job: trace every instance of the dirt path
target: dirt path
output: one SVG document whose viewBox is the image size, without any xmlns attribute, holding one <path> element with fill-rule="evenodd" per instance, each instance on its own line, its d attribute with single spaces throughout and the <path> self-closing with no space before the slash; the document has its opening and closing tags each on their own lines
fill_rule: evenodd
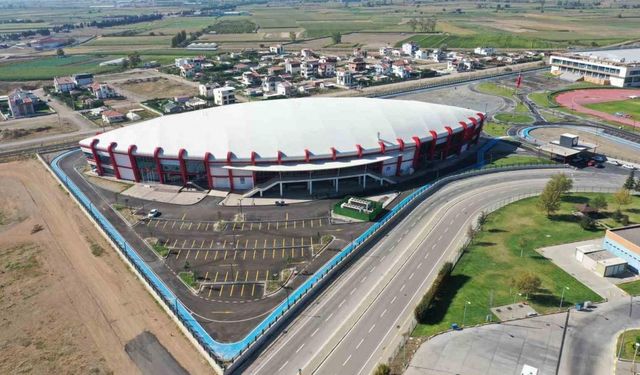
<svg viewBox="0 0 640 375">
<path fill-rule="evenodd" d="M 160 308 L 74 203 L 36 160 L 0 164 L 0 309 L 3 313 L 0 322 L 0 373 L 96 373 L 134 374 L 140 372 L 124 350 L 126 344 L 144 331 L 152 333 L 186 370 L 194 374 L 210 374 L 212 370 L 164 312 Z M 41 225 L 43 230 L 31 235 L 34 225 Z"/>
</svg>

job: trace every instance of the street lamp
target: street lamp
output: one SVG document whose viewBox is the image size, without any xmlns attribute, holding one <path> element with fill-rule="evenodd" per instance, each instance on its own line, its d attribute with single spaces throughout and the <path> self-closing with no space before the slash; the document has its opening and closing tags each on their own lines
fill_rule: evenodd
<svg viewBox="0 0 640 375">
<path fill-rule="evenodd" d="M 522 293 L 516 293 L 518 294 L 514 294 L 514 297 L 513 304 L 517 303 L 516 302 L 517 295 L 518 296 L 522 296 Z"/>
<path fill-rule="evenodd" d="M 638 350 L 640 347 L 640 343 L 637 342 L 634 344 L 635 348 L 634 355 L 632 363 L 632 373 L 636 374 L 636 364 L 635 362 L 638 351 Z"/>
<path fill-rule="evenodd" d="M 463 315 L 462 325 L 464 328 L 465 324 L 466 316 L 467 306 L 471 304 L 471 302 L 470 301 L 466 301 L 464 306 Z"/>
<path fill-rule="evenodd" d="M 570 289 L 570 288 L 565 286 L 562 291 L 562 293 L 560 302 L 560 306 L 559 306 L 561 310 L 563 304 L 565 291 Z"/>
</svg>

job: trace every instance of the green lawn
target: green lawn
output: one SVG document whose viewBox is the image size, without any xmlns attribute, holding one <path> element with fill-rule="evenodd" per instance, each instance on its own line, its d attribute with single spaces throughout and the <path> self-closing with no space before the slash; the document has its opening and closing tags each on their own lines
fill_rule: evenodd
<svg viewBox="0 0 640 375">
<path fill-rule="evenodd" d="M 197 283 L 196 284 L 195 276 L 194 272 L 189 271 L 189 272 L 184 271 L 179 273 L 178 275 L 182 281 L 189 286 L 193 288 L 195 287 Z"/>
<path fill-rule="evenodd" d="M 509 113 L 504 112 L 494 115 L 495 119 L 504 122 L 510 123 L 527 124 L 533 122 L 533 118 L 528 115 L 520 113 Z"/>
<path fill-rule="evenodd" d="M 546 108 L 557 107 L 557 105 L 555 102 L 551 102 L 549 101 L 548 92 L 535 92 L 528 95 L 529 99 L 535 103 L 538 107 Z"/>
<path fill-rule="evenodd" d="M 510 126 L 505 124 L 500 124 L 491 122 L 487 122 L 483 127 L 483 131 L 488 134 L 494 137 L 498 137 L 506 135 L 506 131 L 508 130 Z"/>
<path fill-rule="evenodd" d="M 33 60 L 17 63 L 13 62 L 0 64 L 0 80 L 17 81 L 28 80 L 51 79 L 55 76 L 71 75 L 75 73 L 104 73 L 120 70 L 119 66 L 109 66 L 101 67 L 98 63 L 116 58 L 112 56 L 73 55 L 64 58 L 50 57 L 37 58 Z"/>
<path fill-rule="evenodd" d="M 599 296 L 561 269 L 537 253 L 536 248 L 597 238 L 604 235 L 602 230 L 586 231 L 581 228 L 577 218 L 571 214 L 576 204 L 583 203 L 596 195 L 595 194 L 572 194 L 563 198 L 561 209 L 550 219 L 536 207 L 537 197 L 529 198 L 512 203 L 489 215 L 482 231 L 457 264 L 438 296 L 437 301 L 432 308 L 432 321 L 428 324 L 418 325 L 412 335 L 427 336 L 449 329 L 452 323 L 461 324 L 464 306 L 467 300 L 466 325 L 484 323 L 489 310 L 489 300 L 493 298 L 493 306 L 506 305 L 523 298 L 517 296 L 517 291 L 510 287 L 511 280 L 524 272 L 533 272 L 541 278 L 542 282 L 541 290 L 538 294 L 532 295 L 528 301 L 537 312 L 546 313 L 559 310 L 560 293 L 565 286 L 571 291 L 564 294 L 565 307 L 586 300 L 597 301 L 602 300 Z M 635 198 L 634 207 L 640 207 L 640 198 Z"/>
<path fill-rule="evenodd" d="M 635 344 L 640 342 L 640 329 L 635 329 L 633 330 L 628 330 L 620 334 L 617 341 L 616 348 L 616 357 L 620 352 L 620 358 L 626 360 L 633 361 L 633 357 L 636 352 Z M 622 342 L 622 350 L 620 351 L 621 340 Z M 640 356 L 640 349 L 638 352 Z M 636 360 L 638 359 L 636 356 Z"/>
<path fill-rule="evenodd" d="M 640 295 L 640 280 L 636 280 L 638 281 L 634 281 L 620 284 L 618 286 L 625 291 L 631 295 L 636 296 Z"/>
<path fill-rule="evenodd" d="M 585 107 L 610 114 L 614 114 L 620 112 L 629 115 L 637 121 L 640 121 L 640 99 L 628 99 L 628 100 L 605 102 L 589 104 L 584 105 Z"/>
<path fill-rule="evenodd" d="M 526 155 L 512 155 L 496 159 L 487 164 L 487 166 L 492 167 L 497 167 L 517 165 L 540 164 L 554 164 L 554 162 L 548 159 L 534 156 Z"/>
<path fill-rule="evenodd" d="M 483 82 L 474 87 L 479 91 L 486 94 L 504 97 L 509 99 L 513 99 L 514 92 L 514 88 L 504 86 L 489 82 Z"/>
</svg>

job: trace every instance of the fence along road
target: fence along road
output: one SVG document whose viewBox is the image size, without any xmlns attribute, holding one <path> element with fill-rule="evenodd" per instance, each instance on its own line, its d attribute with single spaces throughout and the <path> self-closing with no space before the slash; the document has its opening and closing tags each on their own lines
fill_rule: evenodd
<svg viewBox="0 0 640 375">
<path fill-rule="evenodd" d="M 560 171 L 547 170 L 500 173 L 466 179 L 448 185 L 428 198 L 352 267 L 335 281 L 314 304 L 303 311 L 286 332 L 281 334 L 271 347 L 245 371 L 251 374 L 297 374 L 300 368 L 303 374 L 369 374 L 377 363 L 387 361 L 408 329 L 412 326 L 414 306 L 429 286 L 436 272 L 445 261 L 457 258 L 458 251 L 465 239 L 466 228 L 473 222 L 480 211 L 488 211 L 541 190 L 549 176 Z M 602 171 L 584 172 L 566 170 L 573 176 L 576 188 L 591 191 L 610 191 L 620 186 L 624 176 L 611 176 Z"/>
</svg>

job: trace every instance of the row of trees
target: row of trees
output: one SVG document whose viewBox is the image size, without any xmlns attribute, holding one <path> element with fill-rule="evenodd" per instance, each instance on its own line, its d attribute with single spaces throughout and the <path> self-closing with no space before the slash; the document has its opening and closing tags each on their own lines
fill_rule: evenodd
<svg viewBox="0 0 640 375">
<path fill-rule="evenodd" d="M 413 32 L 417 31 L 424 32 L 436 32 L 437 21 L 435 17 L 423 18 L 425 17 L 419 19 L 413 18 L 408 21 L 409 26 Z"/>
<path fill-rule="evenodd" d="M 132 15 L 127 15 L 115 17 L 106 18 L 101 20 L 95 20 L 87 24 L 92 27 L 102 28 L 122 25 L 133 24 L 137 23 L 148 22 L 162 19 L 163 15 L 159 13 L 152 13 L 154 14 Z"/>
</svg>

